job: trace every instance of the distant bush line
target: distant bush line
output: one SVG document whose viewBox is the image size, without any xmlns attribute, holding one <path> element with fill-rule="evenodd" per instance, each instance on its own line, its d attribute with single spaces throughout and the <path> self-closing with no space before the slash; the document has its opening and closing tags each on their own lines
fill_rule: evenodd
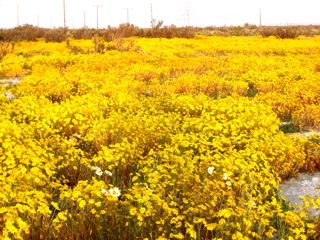
<svg viewBox="0 0 320 240">
<path fill-rule="evenodd" d="M 203 27 L 205 28 L 187 26 L 185 27 L 178 27 L 174 25 L 168 26 L 162 26 L 162 21 L 159 21 L 158 24 L 154 24 L 152 28 L 140 28 L 131 24 L 121 24 L 117 27 L 109 27 L 105 29 L 101 29 L 83 28 L 79 29 L 59 28 L 50 29 L 37 27 L 32 25 L 25 25 L 10 29 L 0 29 L 0 42 L 14 42 L 23 40 L 30 41 L 36 41 L 37 38 L 44 38 L 48 42 L 60 42 L 65 41 L 68 37 L 72 37 L 76 39 L 91 39 L 95 36 L 101 37 L 108 41 L 112 41 L 118 38 L 134 37 L 132 36 L 151 38 L 191 38 L 196 35 L 219 36 L 257 36 L 259 35 L 265 37 L 273 36 L 284 39 L 289 38 L 293 39 L 302 35 L 308 37 L 320 35 L 320 25 L 307 25 L 285 26 L 259 26 L 247 24 L 243 26 L 221 27 Z"/>
</svg>

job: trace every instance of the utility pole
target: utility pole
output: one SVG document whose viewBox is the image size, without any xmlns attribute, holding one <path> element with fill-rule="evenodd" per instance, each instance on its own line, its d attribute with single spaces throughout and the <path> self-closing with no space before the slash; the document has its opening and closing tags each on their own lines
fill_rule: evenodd
<svg viewBox="0 0 320 240">
<path fill-rule="evenodd" d="M 85 14 L 85 10 L 84 12 L 84 29 L 86 26 L 86 21 Z"/>
<path fill-rule="evenodd" d="M 153 8 L 151 3 L 151 20 L 153 20 Z"/>
<path fill-rule="evenodd" d="M 259 10 L 260 25 L 261 27 L 261 7 Z"/>
<path fill-rule="evenodd" d="M 133 10 L 130 8 L 125 8 L 124 10 L 128 11 L 127 12 L 127 23 L 129 24 L 130 23 L 129 20 L 129 10 Z"/>
<path fill-rule="evenodd" d="M 97 6 L 94 5 L 95 8 L 96 6 L 96 18 L 97 26 L 97 30 L 99 28 L 98 21 L 99 17 L 98 12 L 99 7 L 102 7 L 102 5 L 95 5 Z"/>
<path fill-rule="evenodd" d="M 152 30 L 155 26 L 155 19 L 153 17 L 153 12 L 152 3 L 151 5 L 151 24 Z"/>
<path fill-rule="evenodd" d="M 19 25 L 19 5 L 17 2 L 17 28 Z"/>
<path fill-rule="evenodd" d="M 39 28 L 39 13 L 37 16 L 37 25 Z"/>
<path fill-rule="evenodd" d="M 188 26 L 190 26 L 190 19 L 189 6 L 189 1 L 187 1 L 187 18 Z"/>
<path fill-rule="evenodd" d="M 184 26 L 190 26 L 190 16 L 189 1 L 187 0 L 181 0 L 180 4 L 181 6 L 181 15 L 182 21 Z"/>
<path fill-rule="evenodd" d="M 63 0 L 63 7 L 64 21 L 64 28 L 66 28 L 66 13 L 65 4 L 65 0 Z"/>
</svg>

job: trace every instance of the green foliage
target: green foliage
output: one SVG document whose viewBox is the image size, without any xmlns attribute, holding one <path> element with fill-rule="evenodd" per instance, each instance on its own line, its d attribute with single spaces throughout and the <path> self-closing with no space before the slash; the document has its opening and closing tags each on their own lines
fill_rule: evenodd
<svg viewBox="0 0 320 240">
<path fill-rule="evenodd" d="M 285 133 L 292 133 L 299 132 L 300 130 L 300 128 L 291 123 L 287 124 L 284 124 L 280 126 L 280 130 Z"/>
</svg>

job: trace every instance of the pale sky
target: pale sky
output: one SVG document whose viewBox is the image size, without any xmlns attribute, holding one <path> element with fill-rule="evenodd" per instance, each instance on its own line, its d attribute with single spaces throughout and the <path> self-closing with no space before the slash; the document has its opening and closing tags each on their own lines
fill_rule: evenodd
<svg viewBox="0 0 320 240">
<path fill-rule="evenodd" d="M 107 0 L 65 0 L 66 14 L 66 25 L 70 28 L 79 28 L 83 27 L 85 22 L 86 26 L 90 28 L 97 28 L 97 7 L 98 5 L 98 28 L 105 28 L 109 25 L 114 26 L 127 22 L 127 11 L 129 14 L 129 22 L 139 27 L 150 27 L 151 15 L 151 4 L 153 16 L 156 20 L 162 20 L 167 27 L 173 24 L 177 26 L 184 26 L 188 25 L 201 27 L 210 26 L 224 26 L 241 25 L 246 23 L 259 25 L 260 21 L 260 8 L 261 14 L 262 25 L 320 24 L 320 0 L 206 0 L 115 0 L 111 1 Z M 36 26 L 48 28 L 59 27 L 63 27 L 64 23 L 63 12 L 63 0 L 0 0 L 0 28 L 12 28 L 18 25 L 30 24 Z"/>
</svg>

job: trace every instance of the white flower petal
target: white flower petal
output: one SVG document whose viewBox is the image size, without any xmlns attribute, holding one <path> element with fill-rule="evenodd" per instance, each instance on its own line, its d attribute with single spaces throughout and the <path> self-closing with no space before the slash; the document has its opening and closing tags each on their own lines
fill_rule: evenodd
<svg viewBox="0 0 320 240">
<path fill-rule="evenodd" d="M 228 174 L 226 173 L 223 174 L 223 179 L 226 180 L 228 179 Z"/>
<path fill-rule="evenodd" d="M 80 137 L 82 136 L 76 133 L 73 135 L 78 138 L 82 138 Z"/>
<path fill-rule="evenodd" d="M 104 189 L 101 189 L 101 193 L 105 195 L 108 195 L 110 193 Z"/>
<path fill-rule="evenodd" d="M 211 167 L 208 168 L 208 173 L 211 174 L 212 174 L 215 169 L 212 165 Z"/>
<path fill-rule="evenodd" d="M 109 191 L 110 194 L 114 197 L 119 197 L 121 194 L 120 190 L 117 188 L 111 188 Z"/>
<path fill-rule="evenodd" d="M 99 167 L 99 169 L 97 169 L 95 173 L 100 176 L 104 173 L 102 171 Z"/>
</svg>

